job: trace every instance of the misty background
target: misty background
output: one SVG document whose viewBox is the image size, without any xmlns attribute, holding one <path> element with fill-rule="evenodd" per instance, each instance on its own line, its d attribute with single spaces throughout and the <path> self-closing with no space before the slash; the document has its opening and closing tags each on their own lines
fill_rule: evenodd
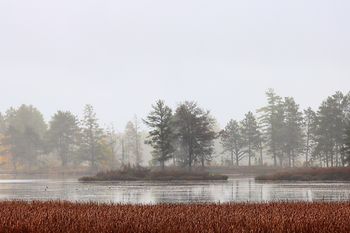
<svg viewBox="0 0 350 233">
<path fill-rule="evenodd" d="M 255 0 L 243 1 L 206 1 L 201 0 L 185 1 L 138 0 L 124 1 L 90 1 L 2 0 L 0 4 L 0 90 L 1 96 L 0 111 L 22 104 L 32 104 L 42 111 L 47 121 L 58 108 L 81 114 L 84 104 L 92 104 L 103 124 L 113 123 L 119 131 L 124 129 L 125 125 L 135 114 L 142 118 L 149 112 L 150 105 L 160 98 L 173 107 L 183 100 L 195 100 L 212 112 L 222 127 L 230 118 L 242 118 L 247 111 L 265 105 L 265 90 L 272 88 L 286 96 L 294 96 L 301 108 L 311 107 L 316 108 L 324 98 L 338 90 L 346 92 L 350 84 L 350 28 L 349 1 L 300 1 Z"/>
</svg>

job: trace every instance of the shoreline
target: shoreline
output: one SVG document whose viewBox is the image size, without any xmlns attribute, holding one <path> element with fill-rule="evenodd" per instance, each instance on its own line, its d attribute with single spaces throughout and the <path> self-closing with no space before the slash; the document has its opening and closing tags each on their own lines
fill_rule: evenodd
<svg viewBox="0 0 350 233">
<path fill-rule="evenodd" d="M 255 177 L 255 181 L 268 181 L 272 182 L 279 181 L 302 181 L 309 182 L 313 181 L 318 182 L 350 182 L 350 167 L 344 167 L 322 168 L 314 167 L 312 168 L 297 168 L 289 170 L 272 173 Z"/>
<path fill-rule="evenodd" d="M 93 176 L 87 176 L 79 178 L 79 182 L 85 182 L 108 181 L 219 181 L 227 181 L 229 177 L 225 175 L 216 174 L 212 174 L 208 172 L 199 170 L 195 171 L 175 170 L 152 170 L 145 168 L 140 167 L 138 168 L 127 168 L 120 170 L 112 170 L 108 171 L 100 172 Z"/>
</svg>

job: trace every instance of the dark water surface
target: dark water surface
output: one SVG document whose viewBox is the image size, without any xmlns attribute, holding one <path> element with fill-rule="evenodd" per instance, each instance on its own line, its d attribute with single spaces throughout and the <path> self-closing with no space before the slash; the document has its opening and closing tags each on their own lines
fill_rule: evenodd
<svg viewBox="0 0 350 233">
<path fill-rule="evenodd" d="M 33 179 L 13 178 L 9 178 L 5 176 L 0 176 L 0 200 L 66 200 L 71 201 L 86 202 L 90 201 L 108 203 L 133 203 L 144 204 L 167 203 L 217 202 L 258 202 L 281 201 L 346 201 L 350 200 L 350 183 L 298 182 L 263 182 L 256 182 L 251 178 L 231 178 L 227 181 L 201 181 L 191 182 L 187 181 L 167 182 L 112 182 L 82 183 L 78 182 L 76 178 Z"/>
</svg>

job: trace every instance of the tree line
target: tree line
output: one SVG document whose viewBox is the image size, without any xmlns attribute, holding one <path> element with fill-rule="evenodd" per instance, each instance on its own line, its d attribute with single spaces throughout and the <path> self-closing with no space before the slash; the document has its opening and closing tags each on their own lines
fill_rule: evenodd
<svg viewBox="0 0 350 233">
<path fill-rule="evenodd" d="M 221 145 L 220 152 L 223 156 L 224 164 L 232 166 L 239 166 L 241 160 L 246 159 L 248 166 L 268 164 L 264 161 L 272 161 L 273 166 L 295 167 L 297 162 L 304 166 L 319 166 L 323 167 L 346 166 L 350 161 L 350 95 L 337 92 L 323 101 L 317 111 L 313 111 L 310 107 L 302 111 L 292 96 L 283 98 L 275 93 L 273 89 L 266 91 L 267 105 L 257 110 L 255 115 L 250 110 L 241 121 L 231 119 L 222 130 L 217 130 L 215 120 L 208 111 L 201 108 L 194 102 L 185 102 L 179 105 L 173 113 L 172 109 L 161 100 L 152 106 L 152 111 L 143 122 L 151 128 L 148 142 L 153 148 L 153 157 L 163 169 L 167 161 L 173 160 L 174 164 L 190 167 L 197 164 L 204 166 L 212 161 L 213 157 L 215 141 L 219 140 Z"/>
<path fill-rule="evenodd" d="M 141 135 L 138 131 L 137 122 L 129 121 L 124 132 L 118 135 L 112 127 L 102 128 L 99 123 L 93 108 L 91 105 L 86 105 L 84 111 L 82 119 L 80 119 L 69 111 L 59 111 L 53 115 L 48 124 L 44 121 L 43 115 L 33 106 L 23 105 L 16 109 L 12 108 L 8 109 L 5 114 L 0 114 L 0 165 L 6 165 L 11 164 L 14 171 L 20 168 L 21 170 L 40 169 L 51 167 L 57 167 L 58 163 L 62 168 L 86 167 L 92 170 L 117 168 L 120 164 L 133 162 L 137 164 L 141 163 Z M 122 140 L 123 153 L 120 159 L 117 158 L 118 142 Z"/>
<path fill-rule="evenodd" d="M 319 166 L 323 167 L 346 166 L 350 163 L 350 95 L 337 92 L 323 101 L 317 110 L 310 108 L 302 110 L 292 97 L 281 97 L 271 89 L 266 92 L 267 104 L 254 112 L 250 111 L 240 120 L 230 120 L 222 130 L 209 111 L 199 106 L 196 102 L 188 101 L 179 104 L 174 110 L 159 99 L 152 107 L 152 110 L 142 121 L 149 130 L 146 135 L 141 129 L 141 122 L 136 118 L 127 123 L 125 130 L 119 134 L 111 127 L 101 127 L 92 105 L 86 105 L 81 119 L 68 111 L 57 111 L 47 124 L 40 111 L 33 106 L 23 105 L 17 108 L 10 108 L 4 114 L 0 114 L 0 165 L 7 166 L 11 165 L 13 169 L 41 168 L 54 167 L 58 164 L 62 167 L 86 167 L 93 170 L 104 169 L 112 169 L 124 166 L 141 166 L 147 162 L 145 155 L 148 146 L 152 148 L 150 165 L 164 168 L 168 166 L 186 167 L 190 169 L 195 166 L 208 166 L 221 159 L 221 165 L 230 166 L 239 166 L 245 164 L 249 166 L 258 165 L 268 165 L 289 167 L 300 166 Z"/>
</svg>

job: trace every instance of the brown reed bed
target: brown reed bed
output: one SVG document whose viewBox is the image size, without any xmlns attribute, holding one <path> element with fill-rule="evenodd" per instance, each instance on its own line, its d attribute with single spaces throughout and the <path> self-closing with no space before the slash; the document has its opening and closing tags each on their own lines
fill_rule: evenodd
<svg viewBox="0 0 350 233">
<path fill-rule="evenodd" d="M 0 203 L 0 232 L 54 232 L 95 232 L 99 233 L 110 232 L 185 232 L 254 232 L 264 233 L 271 232 L 307 233 L 342 232 L 346 233 L 350 232 L 350 203 L 277 203 L 255 204 L 192 204 L 188 205 L 180 204 L 145 205 L 110 205 L 89 203 L 85 204 L 77 204 L 66 202 L 35 202 L 7 201 Z"/>
</svg>

